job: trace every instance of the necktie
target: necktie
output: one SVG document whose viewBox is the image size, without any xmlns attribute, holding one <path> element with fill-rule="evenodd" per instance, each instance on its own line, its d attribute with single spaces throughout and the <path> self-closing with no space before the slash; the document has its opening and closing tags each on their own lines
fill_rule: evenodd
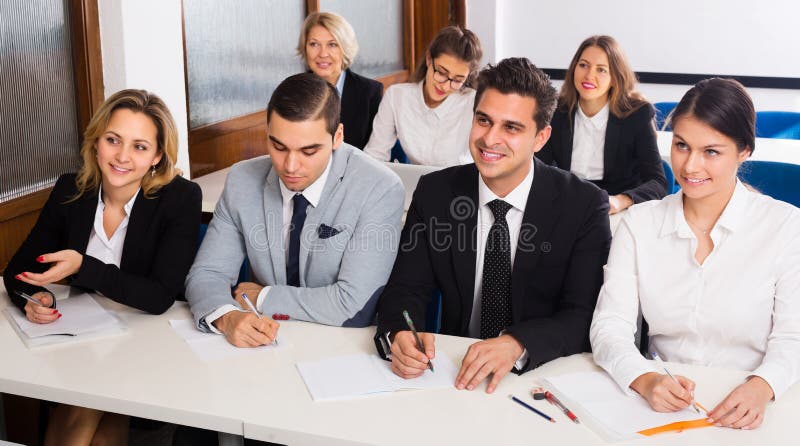
<svg viewBox="0 0 800 446">
<path fill-rule="evenodd" d="M 512 206 L 504 201 L 497 199 L 487 203 L 494 216 L 495 220 L 490 229 L 486 242 L 482 279 L 481 315 L 480 338 L 485 339 L 495 337 L 512 323 L 511 298 L 511 267 L 510 238 L 506 215 L 508 211 Z"/>
<path fill-rule="evenodd" d="M 293 212 L 291 220 L 289 239 L 289 251 L 287 265 L 287 284 L 291 286 L 300 287 L 299 274 L 299 261 L 300 239 L 303 227 L 306 217 L 306 213 L 309 203 L 302 194 L 297 194 L 292 197 L 293 203 Z"/>
</svg>

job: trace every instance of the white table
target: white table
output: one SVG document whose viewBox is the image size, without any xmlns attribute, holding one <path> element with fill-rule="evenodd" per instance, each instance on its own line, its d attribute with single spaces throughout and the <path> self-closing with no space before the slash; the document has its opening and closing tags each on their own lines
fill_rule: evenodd
<svg viewBox="0 0 800 446">
<path fill-rule="evenodd" d="M 227 362 L 202 363 L 168 325 L 168 319 L 189 318 L 187 304 L 179 302 L 163 315 L 153 317 L 101 298 L 103 305 L 118 312 L 129 326 L 129 334 L 82 343 L 27 350 L 4 317 L 0 318 L 0 349 L 4 363 L 0 369 L 0 392 L 65 403 L 209 429 L 291 445 L 420 444 L 530 444 L 534 439 L 545 443 L 600 445 L 607 443 L 583 425 L 572 424 L 541 400 L 532 404 L 556 417 L 558 423 L 548 423 L 507 399 L 510 392 L 531 402 L 528 393 L 538 378 L 570 372 L 597 370 L 588 354 L 558 359 L 522 376 L 508 375 L 493 395 L 485 394 L 483 386 L 473 392 L 448 389 L 403 392 L 348 401 L 313 403 L 295 367 L 295 362 L 358 352 L 373 352 L 372 335 L 375 328 L 351 329 L 288 321 L 280 329 L 294 346 L 286 349 L 239 357 Z M 679 442 L 689 445 L 732 444 L 787 444 L 793 442 L 795 417 L 800 410 L 800 386 L 795 386 L 779 401 L 769 406 L 764 426 L 751 432 L 712 428 L 684 432 L 678 439 L 673 435 L 648 438 L 630 444 L 669 445 Z M 746 375 L 742 372 L 673 365 L 673 369 L 698 381 L 697 399 L 711 406 Z M 460 362 L 466 347 L 475 340 L 437 335 L 437 350 Z M 0 308 L 9 302 L 0 288 Z"/>
<path fill-rule="evenodd" d="M 800 164 L 800 140 L 779 139 L 769 138 L 756 138 L 755 149 L 750 159 L 752 160 L 775 161 L 787 163 Z M 663 159 L 669 161 L 673 133 L 670 131 L 657 131 L 657 142 L 660 153 Z"/>
</svg>

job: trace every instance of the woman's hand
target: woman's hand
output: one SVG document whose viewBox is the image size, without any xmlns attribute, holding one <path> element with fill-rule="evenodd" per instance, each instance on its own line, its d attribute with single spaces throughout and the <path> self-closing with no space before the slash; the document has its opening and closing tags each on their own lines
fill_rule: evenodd
<svg viewBox="0 0 800 446">
<path fill-rule="evenodd" d="M 24 309 L 27 319 L 35 323 L 44 324 L 53 322 L 60 318 L 61 314 L 54 308 L 50 308 L 53 304 L 54 300 L 53 296 L 47 292 L 38 292 L 31 296 L 31 297 L 41 303 L 41 306 L 28 301 L 25 306 Z"/>
<path fill-rule="evenodd" d="M 41 255 L 36 260 L 41 263 L 50 263 L 52 264 L 48 270 L 42 273 L 22 272 L 15 277 L 19 280 L 37 286 L 45 286 L 52 283 L 57 282 L 69 276 L 77 273 L 82 265 L 83 255 L 72 249 Z"/>
<path fill-rule="evenodd" d="M 659 412 L 674 412 L 684 409 L 690 405 L 693 399 L 693 393 L 695 386 L 694 382 L 680 375 L 676 375 L 677 383 L 671 377 L 653 372 L 649 372 L 639 376 L 630 385 L 630 387 L 644 397 L 653 409 Z"/>
<path fill-rule="evenodd" d="M 632 199 L 628 196 L 624 194 L 618 194 L 609 196 L 609 203 L 610 207 L 609 210 L 609 214 L 615 214 L 624 210 L 634 204 Z"/>
<path fill-rule="evenodd" d="M 746 430 L 756 428 L 763 422 L 766 403 L 774 397 L 774 393 L 770 385 L 763 379 L 757 376 L 752 376 L 744 383 L 738 386 L 719 404 L 708 414 L 710 422 L 714 422 L 719 426 L 737 428 Z"/>
</svg>

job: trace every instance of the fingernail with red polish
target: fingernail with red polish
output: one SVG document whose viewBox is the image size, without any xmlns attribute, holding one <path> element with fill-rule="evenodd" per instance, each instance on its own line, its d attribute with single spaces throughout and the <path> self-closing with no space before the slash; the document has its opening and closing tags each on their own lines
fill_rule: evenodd
<svg viewBox="0 0 800 446">
<path fill-rule="evenodd" d="M 28 277 L 28 273 L 26 272 L 22 272 L 24 273 L 20 273 L 25 277 Z"/>
<path fill-rule="evenodd" d="M 54 309 L 51 314 L 57 314 L 58 312 L 58 310 Z"/>
<path fill-rule="evenodd" d="M 38 256 L 36 260 L 38 261 L 36 262 L 40 262 L 40 263 L 44 261 L 44 257 L 42 256 Z"/>
<path fill-rule="evenodd" d="M 61 318 L 62 316 L 62 314 L 58 314 L 58 318 L 57 319 Z"/>
<path fill-rule="evenodd" d="M 21 274 L 17 274 L 15 277 L 15 279 L 20 280 L 21 278 Z"/>
</svg>

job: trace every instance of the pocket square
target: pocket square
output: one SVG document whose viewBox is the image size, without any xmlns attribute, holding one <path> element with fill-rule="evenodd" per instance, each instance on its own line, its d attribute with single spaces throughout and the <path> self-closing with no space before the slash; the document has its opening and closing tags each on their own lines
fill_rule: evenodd
<svg viewBox="0 0 800 446">
<path fill-rule="evenodd" d="M 318 234 L 321 239 L 326 239 L 335 236 L 341 231 L 325 224 L 320 224 L 318 230 Z"/>
</svg>

